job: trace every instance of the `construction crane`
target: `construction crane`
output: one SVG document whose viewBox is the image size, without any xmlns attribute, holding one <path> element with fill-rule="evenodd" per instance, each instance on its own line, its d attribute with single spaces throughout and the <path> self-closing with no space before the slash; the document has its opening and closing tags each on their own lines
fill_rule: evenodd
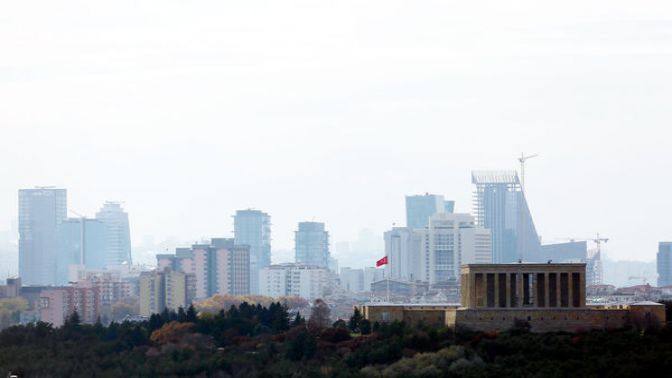
<svg viewBox="0 0 672 378">
<path fill-rule="evenodd" d="M 645 277 L 641 276 L 630 276 L 629 275 L 628 280 L 642 280 L 642 285 L 647 285 L 648 281 L 649 280 Z"/>
<path fill-rule="evenodd" d="M 609 238 L 601 238 L 599 232 L 598 231 L 595 238 L 566 238 L 562 240 L 567 240 L 571 242 L 578 241 L 591 241 L 595 243 L 597 248 L 597 253 L 600 253 L 601 249 L 601 244 L 609 241 Z"/>
<path fill-rule="evenodd" d="M 520 205 L 518 208 L 519 213 L 518 215 L 521 222 L 521 234 L 522 238 L 521 242 L 521 249 L 519 253 L 519 259 L 525 254 L 527 249 L 526 245 L 527 239 L 527 229 L 526 218 L 523 213 L 522 215 L 523 209 Z M 524 197 L 525 193 L 525 162 L 528 160 L 538 156 L 537 154 L 525 156 L 525 154 L 521 152 L 521 156 L 518 160 L 520 163 L 521 167 L 520 171 L 521 175 L 520 180 L 521 191 Z"/>
<path fill-rule="evenodd" d="M 518 160 L 520 164 L 521 168 L 520 167 L 521 179 L 521 189 L 524 193 L 525 187 L 525 162 L 530 159 L 537 157 L 538 157 L 538 154 L 534 154 L 525 156 L 524 153 L 521 153 L 521 157 Z"/>
<path fill-rule="evenodd" d="M 604 238 L 600 236 L 599 231 L 594 238 L 569 238 L 563 239 L 571 242 L 580 241 L 591 241 L 596 244 L 596 248 L 595 253 L 591 256 L 587 256 L 588 261 L 587 272 L 589 281 L 592 281 L 592 284 L 601 284 L 602 282 L 601 250 L 602 243 L 607 243 L 609 240 L 609 238 Z"/>
</svg>

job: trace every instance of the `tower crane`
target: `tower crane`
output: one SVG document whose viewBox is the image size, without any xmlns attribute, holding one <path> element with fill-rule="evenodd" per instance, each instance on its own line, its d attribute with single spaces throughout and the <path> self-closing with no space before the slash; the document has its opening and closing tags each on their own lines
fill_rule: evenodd
<svg viewBox="0 0 672 378">
<path fill-rule="evenodd" d="M 642 276 L 630 276 L 629 275 L 628 280 L 642 280 L 642 285 L 647 285 L 648 281 L 646 277 Z"/>
<path fill-rule="evenodd" d="M 602 238 L 598 231 L 595 238 L 567 238 L 564 240 L 569 240 L 570 242 L 579 241 L 591 241 L 595 243 L 597 248 L 598 255 L 601 251 L 601 244 L 603 243 L 607 243 L 609 240 L 609 238 Z"/>
<path fill-rule="evenodd" d="M 537 157 L 538 157 L 538 154 L 534 154 L 525 156 L 522 152 L 520 158 L 518 158 L 521 168 L 520 167 L 521 179 L 521 189 L 524 193 L 525 187 L 525 162 L 530 159 Z"/>
<path fill-rule="evenodd" d="M 565 239 L 571 242 L 578 241 L 592 241 L 596 246 L 596 250 L 595 254 L 589 257 L 587 256 L 589 260 L 589 264 L 587 267 L 587 273 L 589 273 L 592 278 L 592 284 L 602 284 L 602 276 L 601 253 L 601 247 L 602 243 L 607 243 L 609 240 L 609 238 L 604 238 L 600 236 L 599 231 L 594 238 L 569 238 Z"/>
<path fill-rule="evenodd" d="M 522 214 L 523 210 L 519 205 L 519 212 L 518 216 L 521 221 L 521 233 L 522 237 L 521 244 L 521 250 L 519 253 L 519 258 L 521 258 L 526 252 L 527 230 L 526 217 Z M 538 156 L 537 154 L 529 155 L 525 156 L 525 154 L 521 152 L 521 156 L 518 160 L 521 166 L 520 173 L 521 173 L 520 182 L 521 191 L 524 198 L 525 192 L 525 162 L 528 160 Z"/>
</svg>

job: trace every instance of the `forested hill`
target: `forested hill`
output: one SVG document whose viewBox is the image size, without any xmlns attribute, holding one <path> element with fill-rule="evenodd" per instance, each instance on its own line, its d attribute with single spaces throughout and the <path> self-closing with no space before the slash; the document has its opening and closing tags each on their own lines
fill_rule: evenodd
<svg viewBox="0 0 672 378">
<path fill-rule="evenodd" d="M 82 325 L 75 313 L 62 328 L 55 329 L 44 323 L 12 327 L 0 332 L 0 374 L 12 373 L 30 377 L 123 377 L 144 376 L 259 377 L 479 377 L 491 376 L 584 377 L 667 377 L 672 369 L 672 329 L 666 328 L 643 331 L 635 329 L 577 334 L 531 334 L 524 323 L 509 331 L 497 334 L 422 327 L 409 327 L 401 323 L 382 325 L 370 324 L 356 312 L 349 321 L 329 322 L 329 309 L 322 301 L 314 306 L 306 321 L 300 313 L 291 317 L 283 305 L 274 303 L 267 307 L 245 303 L 215 314 L 197 314 L 193 308 L 154 315 L 147 322 Z"/>
</svg>

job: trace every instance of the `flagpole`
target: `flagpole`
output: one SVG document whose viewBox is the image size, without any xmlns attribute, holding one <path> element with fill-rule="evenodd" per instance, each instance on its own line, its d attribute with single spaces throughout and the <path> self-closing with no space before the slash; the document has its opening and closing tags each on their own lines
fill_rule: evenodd
<svg viewBox="0 0 672 378">
<path fill-rule="evenodd" d="M 386 280 L 387 282 L 387 302 L 390 303 L 390 289 L 389 284 L 390 286 L 389 277 L 389 273 L 388 276 Z M 385 272 L 387 269 L 387 265 L 385 268 Z"/>
</svg>

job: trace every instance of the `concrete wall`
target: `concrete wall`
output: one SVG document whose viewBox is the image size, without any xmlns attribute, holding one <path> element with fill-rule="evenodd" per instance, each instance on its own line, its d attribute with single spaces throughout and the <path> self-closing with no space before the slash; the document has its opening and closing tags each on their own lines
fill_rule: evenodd
<svg viewBox="0 0 672 378">
<path fill-rule="evenodd" d="M 456 312 L 455 322 L 458 326 L 468 328 L 477 331 L 502 331 L 513 327 L 517 319 L 529 323 L 532 332 L 576 332 L 594 329 L 616 329 L 624 327 L 629 319 L 629 310 L 603 310 L 584 308 L 582 309 L 554 309 L 544 310 L 536 309 L 532 310 L 520 309 L 495 309 L 491 310 L 471 309 L 461 309 Z"/>
</svg>

